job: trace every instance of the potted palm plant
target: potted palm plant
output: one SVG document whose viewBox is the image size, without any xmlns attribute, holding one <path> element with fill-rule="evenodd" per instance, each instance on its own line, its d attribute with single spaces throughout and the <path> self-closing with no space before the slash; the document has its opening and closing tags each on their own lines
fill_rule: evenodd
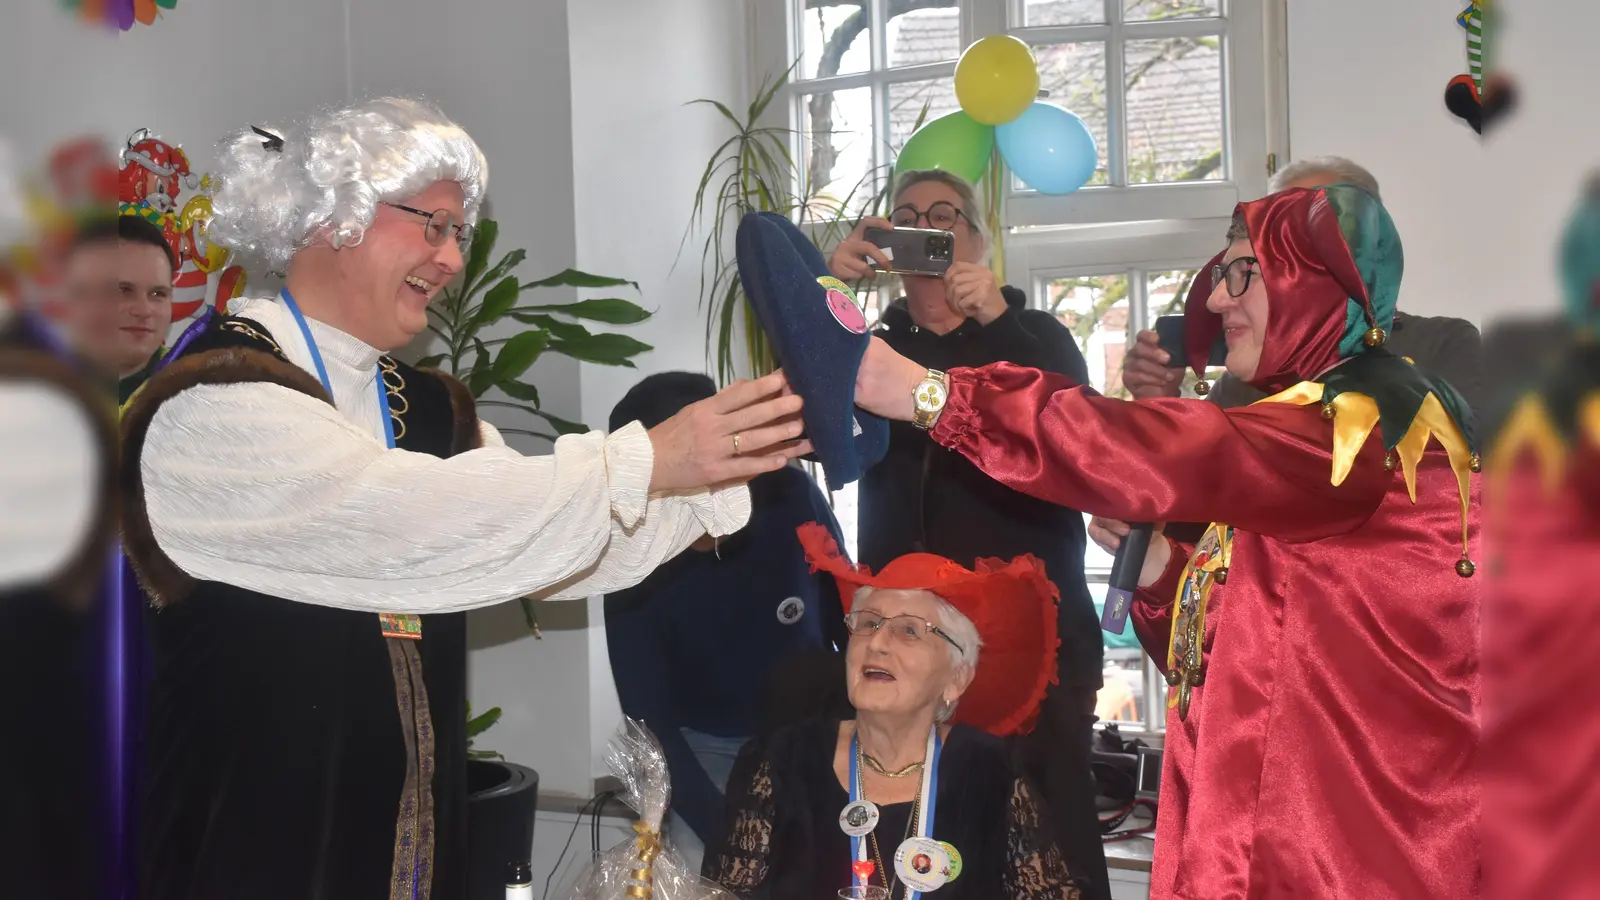
<svg viewBox="0 0 1600 900">
<path fill-rule="evenodd" d="M 486 218 L 475 228 L 460 281 L 442 290 L 437 301 L 429 306 L 429 329 L 445 350 L 419 359 L 417 366 L 441 368 L 464 382 L 482 407 L 515 409 L 532 417 L 529 426 L 545 425 L 545 430 L 514 426 L 499 427 L 500 432 L 551 439 L 562 434 L 586 432 L 587 426 L 555 416 L 541 408 L 539 392 L 526 373 L 541 356 L 553 353 L 600 365 L 635 367 L 633 358 L 653 347 L 624 334 L 590 331 L 583 321 L 607 324 L 632 324 L 648 319 L 652 313 L 622 297 L 589 298 L 567 303 L 542 304 L 522 302 L 525 292 L 554 287 L 639 289 L 636 282 L 569 269 L 546 278 L 521 283 L 513 271 L 526 259 L 525 249 L 512 250 L 490 264 L 498 234 L 498 222 Z M 509 337 L 488 338 L 484 334 L 508 319 L 526 327 Z M 541 636 L 532 600 L 523 597 L 521 604 L 527 627 L 536 638 Z M 485 398 L 498 389 L 499 397 Z"/>
<path fill-rule="evenodd" d="M 810 231 L 819 246 L 830 247 L 850 233 L 862 215 L 883 215 L 892 166 L 870 167 L 860 180 L 838 197 L 812 167 L 806 167 L 804 176 L 791 148 L 799 133 L 793 128 L 769 124 L 769 111 L 795 68 L 765 80 L 742 116 L 719 101 L 699 98 L 689 104 L 712 106 L 732 131 L 707 161 L 698 185 L 684 242 L 697 232 L 701 235 L 701 305 L 706 311 L 707 349 L 721 383 L 733 380 L 742 362 L 756 377 L 775 369 L 771 351 L 744 294 L 727 229 L 735 227 L 747 213 L 759 211 L 783 214 Z M 925 105 L 915 124 L 920 127 L 928 112 Z"/>
</svg>

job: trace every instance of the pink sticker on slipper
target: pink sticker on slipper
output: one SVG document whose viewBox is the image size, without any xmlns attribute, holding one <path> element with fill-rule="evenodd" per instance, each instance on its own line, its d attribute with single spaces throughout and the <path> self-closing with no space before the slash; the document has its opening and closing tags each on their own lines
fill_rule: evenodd
<svg viewBox="0 0 1600 900">
<path fill-rule="evenodd" d="M 825 290 L 825 297 L 830 313 L 845 328 L 855 334 L 865 334 L 868 329 L 864 311 L 857 301 L 852 290 L 841 281 L 830 276 L 818 277 L 818 282 Z"/>
</svg>

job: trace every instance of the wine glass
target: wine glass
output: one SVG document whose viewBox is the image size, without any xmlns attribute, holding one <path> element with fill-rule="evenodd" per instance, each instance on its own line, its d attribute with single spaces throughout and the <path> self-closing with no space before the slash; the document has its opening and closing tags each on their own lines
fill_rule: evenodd
<svg viewBox="0 0 1600 900">
<path fill-rule="evenodd" d="M 856 885 L 839 890 L 837 896 L 840 900 L 889 900 L 890 896 L 889 891 L 884 887 L 876 885 Z"/>
</svg>

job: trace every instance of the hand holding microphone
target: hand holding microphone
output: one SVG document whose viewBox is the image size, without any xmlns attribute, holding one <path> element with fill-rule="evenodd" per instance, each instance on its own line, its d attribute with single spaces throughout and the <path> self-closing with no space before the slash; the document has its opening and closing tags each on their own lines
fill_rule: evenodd
<svg viewBox="0 0 1600 900">
<path fill-rule="evenodd" d="M 1088 527 L 1089 535 L 1101 548 L 1115 554 L 1102 619 L 1102 628 L 1113 633 L 1123 634 L 1133 594 L 1140 587 L 1155 584 L 1169 563 L 1172 551 L 1170 542 L 1163 537 L 1153 540 L 1161 529 L 1149 523 L 1129 523 L 1095 516 Z"/>
</svg>

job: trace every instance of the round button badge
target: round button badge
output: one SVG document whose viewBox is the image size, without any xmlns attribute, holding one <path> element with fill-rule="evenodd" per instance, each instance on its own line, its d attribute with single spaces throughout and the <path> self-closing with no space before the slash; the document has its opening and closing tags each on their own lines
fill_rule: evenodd
<svg viewBox="0 0 1600 900">
<path fill-rule="evenodd" d="M 939 842 L 941 847 L 945 850 L 948 855 L 950 863 L 950 872 L 948 880 L 953 881 L 957 879 L 961 873 L 962 869 L 962 859 L 960 854 L 953 845 L 947 842 Z"/>
<path fill-rule="evenodd" d="M 824 298 L 828 309 L 837 322 L 849 331 L 856 334 L 865 334 L 869 328 L 863 310 L 853 291 L 843 282 L 830 276 L 824 276 L 817 279 L 824 290 Z"/>
<path fill-rule="evenodd" d="M 852 837 L 864 837 L 875 829 L 880 817 L 880 811 L 875 804 L 867 800 L 861 800 L 848 804 L 839 816 L 840 829 Z"/>
<path fill-rule="evenodd" d="M 898 847 L 894 859 L 895 871 L 900 880 L 910 887 L 923 892 L 935 891 L 951 880 L 952 874 L 951 860 L 943 845 L 929 838 L 909 838 Z"/>
<path fill-rule="evenodd" d="M 776 613 L 779 622 L 785 625 L 793 625 L 803 617 L 805 610 L 805 603 L 800 597 L 789 597 L 780 603 L 777 608 Z"/>
</svg>

